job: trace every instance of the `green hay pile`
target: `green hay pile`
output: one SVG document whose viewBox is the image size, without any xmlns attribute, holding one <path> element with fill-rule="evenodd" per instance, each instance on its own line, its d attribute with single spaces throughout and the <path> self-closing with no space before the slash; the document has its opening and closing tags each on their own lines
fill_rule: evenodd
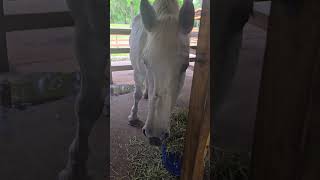
<svg viewBox="0 0 320 180">
<path fill-rule="evenodd" d="M 33 73 L 21 75 L 10 78 L 10 82 L 12 98 L 12 104 L 34 104 L 41 103 L 62 98 L 73 94 L 78 90 L 77 87 L 78 83 L 76 79 L 78 73 L 48 72 L 41 72 L 37 73 Z M 40 89 L 39 85 L 42 80 L 43 84 L 43 90 Z"/>
<path fill-rule="evenodd" d="M 162 163 L 161 154 L 161 149 L 155 146 L 151 146 L 144 141 L 134 136 L 129 140 L 129 144 L 126 145 L 127 149 L 127 159 L 129 163 L 128 166 L 130 170 L 129 174 L 129 178 L 133 180 L 173 180 L 177 179 L 173 176 L 167 171 L 164 167 Z"/>
<path fill-rule="evenodd" d="M 211 165 L 210 173 L 213 178 L 213 179 L 226 180 L 248 180 L 249 178 L 249 164 L 250 158 L 248 154 L 241 154 L 236 152 L 226 151 L 220 148 L 216 147 L 213 148 L 213 153 L 214 157 L 212 161 L 210 167 Z"/>
<path fill-rule="evenodd" d="M 151 146 L 146 142 L 136 137 L 132 137 L 127 145 L 127 155 L 130 170 L 129 175 L 130 179 L 137 180 L 173 180 L 178 178 L 169 174 L 169 173 L 164 167 L 162 163 L 160 147 Z M 248 168 L 250 157 L 247 153 L 242 154 L 225 150 L 214 146 L 212 149 L 214 151 L 213 155 L 214 157 L 210 160 L 207 156 L 205 159 L 205 165 L 204 180 L 214 179 L 223 180 L 248 180 Z M 182 154 L 184 149 L 185 134 L 187 125 L 186 121 L 188 112 L 186 109 L 176 108 L 171 115 L 171 127 L 170 131 L 171 135 L 166 141 L 167 148 L 167 152 L 174 152 Z"/>
<path fill-rule="evenodd" d="M 171 121 L 170 136 L 164 143 L 166 144 L 167 148 L 167 152 L 177 153 L 182 154 L 184 149 L 185 137 L 186 130 L 187 126 L 187 121 L 188 111 L 185 109 L 179 108 L 175 108 L 171 115 Z"/>
<path fill-rule="evenodd" d="M 136 137 L 132 137 L 127 145 L 127 158 L 129 162 L 129 169 L 132 171 L 129 174 L 130 179 L 137 180 L 173 180 L 177 179 L 177 177 L 173 176 L 167 171 L 162 163 L 161 154 L 161 147 L 152 146 Z M 183 153 L 184 141 L 184 136 L 186 129 L 187 110 L 180 108 L 175 108 L 171 116 L 171 127 L 170 131 L 171 135 L 166 142 L 168 152 L 174 152 Z"/>
</svg>

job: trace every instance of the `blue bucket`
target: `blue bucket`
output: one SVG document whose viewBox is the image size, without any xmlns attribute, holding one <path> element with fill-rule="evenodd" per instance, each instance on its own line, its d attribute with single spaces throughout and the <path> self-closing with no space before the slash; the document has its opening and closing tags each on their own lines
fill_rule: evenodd
<svg viewBox="0 0 320 180">
<path fill-rule="evenodd" d="M 165 144 L 162 144 L 162 149 L 161 147 L 162 153 L 162 162 L 164 166 L 169 173 L 174 176 L 180 176 L 181 174 L 182 157 L 180 153 L 167 152 L 167 148 Z"/>
</svg>

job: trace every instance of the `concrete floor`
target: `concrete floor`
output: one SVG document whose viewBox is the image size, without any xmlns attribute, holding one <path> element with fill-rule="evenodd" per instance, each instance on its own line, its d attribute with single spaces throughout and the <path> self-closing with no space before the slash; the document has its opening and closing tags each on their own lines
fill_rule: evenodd
<svg viewBox="0 0 320 180">
<path fill-rule="evenodd" d="M 63 169 L 67 158 L 68 148 L 74 135 L 75 128 L 74 103 L 74 97 L 69 97 L 57 101 L 36 106 L 30 107 L 24 111 L 12 110 L 9 114 L 9 120 L 13 128 L 12 135 L 8 137 L 0 137 L 0 153 L 1 157 L 0 166 L 0 179 L 5 180 L 55 180 L 59 171 Z M 106 152 L 108 147 L 105 139 L 107 131 L 107 121 L 105 117 L 101 117 L 95 126 L 92 134 L 90 138 L 90 143 L 92 151 L 88 164 L 89 170 L 96 180 L 101 180 L 106 179 L 106 165 L 107 157 Z"/>
<path fill-rule="evenodd" d="M 74 98 L 70 97 L 61 100 L 32 107 L 24 111 L 12 111 L 8 116 L 14 128 L 14 133 L 11 139 L 0 140 L 0 152 L 1 156 L 0 167 L 1 180 L 34 180 L 55 179 L 57 173 L 63 168 L 67 155 L 68 147 L 73 137 L 75 121 L 73 110 Z M 228 100 L 220 113 L 220 117 L 214 124 L 217 136 L 214 140 L 215 144 L 221 147 L 246 151 L 251 150 L 252 137 L 260 76 L 266 37 L 266 33 L 262 30 L 250 25 L 246 25 L 238 72 Z M 64 32 L 71 33 L 72 29 L 55 29 L 50 32 L 52 37 L 38 31 L 32 32 L 34 37 L 38 34 L 43 37 L 34 42 L 27 36 L 19 35 L 26 40 L 19 47 L 17 39 L 12 39 L 10 46 L 12 59 L 12 63 L 18 72 L 51 71 L 73 71 L 77 69 L 77 64 L 72 60 L 71 49 L 71 40 Z M 127 126 L 127 117 L 132 104 L 132 93 L 111 98 L 111 120 L 110 124 L 111 144 L 111 167 L 115 172 L 111 171 L 112 176 L 122 177 L 127 174 L 127 170 L 123 145 L 127 143 L 129 136 L 142 136 L 141 130 Z M 89 165 L 90 171 L 99 179 L 105 179 L 106 165 L 106 151 L 108 147 L 106 143 L 107 121 L 103 115 L 96 125 L 91 137 L 92 153 Z M 114 82 L 119 84 L 132 83 L 132 71 L 114 72 Z M 187 107 L 188 103 L 191 83 L 191 76 L 189 76 L 181 98 L 179 104 Z M 146 100 L 142 100 L 140 107 L 140 118 L 145 121 L 146 109 Z M 55 45 L 49 46 L 50 42 L 62 45 L 60 53 L 56 53 Z M 47 53 L 54 54 L 57 61 L 50 59 L 45 60 Z M 32 50 L 24 50 L 24 46 L 29 43 Z M 39 55 L 39 61 L 29 58 Z M 41 47 L 48 47 L 47 51 L 43 53 Z M 45 38 L 52 39 L 46 42 Z M 13 49 L 16 44 L 19 48 Z M 60 30 L 62 34 L 57 34 Z M 58 36 L 58 40 L 53 39 Z"/>
<path fill-rule="evenodd" d="M 253 133 L 256 110 L 259 86 L 263 60 L 266 40 L 266 32 L 261 29 L 251 25 L 247 24 L 244 29 L 243 44 L 241 49 L 238 69 L 235 75 L 235 78 L 229 96 L 228 96 L 224 105 L 219 113 L 219 118 L 215 120 L 214 129 L 216 136 L 213 142 L 215 145 L 229 149 L 246 152 L 251 151 Z"/>
<path fill-rule="evenodd" d="M 1 179 L 8 180 L 31 180 L 55 179 L 59 171 L 64 167 L 68 151 L 68 147 L 71 142 L 74 135 L 76 121 L 73 110 L 74 104 L 74 97 L 67 97 L 60 100 L 35 106 L 29 106 L 26 110 L 22 111 L 12 109 L 8 114 L 12 129 L 12 135 L 5 137 L 0 135 L 0 153 L 1 157 L 0 166 L 0 171 Z M 119 177 L 125 175 L 128 170 L 125 165 L 126 152 L 123 145 L 127 143 L 130 136 L 142 136 L 141 129 L 133 128 L 127 124 L 127 119 L 133 100 L 133 93 L 124 95 L 111 97 L 111 111 L 110 132 L 107 128 L 108 119 L 102 115 L 95 126 L 90 139 L 91 152 L 88 164 L 89 171 L 95 180 L 99 180 L 106 179 L 107 162 L 107 148 L 109 148 L 106 138 L 109 131 L 110 133 L 111 166 L 113 170 L 110 175 Z M 188 70 L 186 81 L 181 97 L 178 103 L 181 106 L 188 104 L 188 99 L 191 86 L 192 75 L 192 71 Z M 115 83 L 119 84 L 124 82 L 133 83 L 130 79 L 132 78 L 132 71 L 115 72 Z M 146 114 L 146 100 L 142 100 L 140 104 L 140 109 L 139 113 L 142 120 L 145 120 Z M 118 172 L 119 176 L 113 173 Z"/>
<path fill-rule="evenodd" d="M 55 179 L 57 174 L 64 166 L 67 156 L 68 147 L 73 137 L 75 128 L 75 120 L 73 108 L 74 104 L 74 97 L 69 97 L 56 101 L 31 107 L 24 111 L 12 110 L 8 115 L 13 128 L 13 133 L 10 138 L 0 137 L 0 180 L 48 180 Z M 215 145 L 229 149 L 247 151 L 251 149 L 252 138 L 261 68 L 265 45 L 266 33 L 262 30 L 248 24 L 245 28 L 239 68 L 231 92 L 214 125 L 216 136 L 213 141 Z M 71 72 L 79 70 L 72 54 L 72 27 L 43 30 L 23 31 L 7 33 L 9 58 L 12 72 L 26 73 L 35 72 Z M 132 136 L 142 136 L 141 129 L 134 128 L 127 125 L 127 117 L 133 101 L 132 93 L 111 98 L 110 144 L 111 176 L 119 178 L 127 175 L 126 158 L 124 144 L 128 143 L 128 138 Z M 97 123 L 90 138 L 92 152 L 90 156 L 88 168 L 97 180 L 106 179 L 107 161 L 107 150 L 108 146 L 106 138 L 108 120 L 103 115 Z M 4 0 L 5 14 L 32 13 L 63 11 L 67 9 L 64 1 L 36 0 Z M 119 84 L 133 84 L 132 71 L 113 72 L 114 83 Z M 181 107 L 188 105 L 191 82 L 191 72 L 178 103 Z M 141 100 L 139 115 L 143 121 L 146 116 L 146 100 Z"/>
</svg>

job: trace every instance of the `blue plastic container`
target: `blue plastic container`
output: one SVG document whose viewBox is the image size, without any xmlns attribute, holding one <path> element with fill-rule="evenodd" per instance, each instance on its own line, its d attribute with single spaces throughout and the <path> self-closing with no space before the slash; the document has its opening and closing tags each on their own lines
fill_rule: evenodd
<svg viewBox="0 0 320 180">
<path fill-rule="evenodd" d="M 177 153 L 167 152 L 167 148 L 165 144 L 162 144 L 162 149 L 161 147 L 162 153 L 162 162 L 164 166 L 170 174 L 174 175 L 175 176 L 180 176 L 181 174 L 181 170 L 182 158 L 181 154 Z"/>
</svg>

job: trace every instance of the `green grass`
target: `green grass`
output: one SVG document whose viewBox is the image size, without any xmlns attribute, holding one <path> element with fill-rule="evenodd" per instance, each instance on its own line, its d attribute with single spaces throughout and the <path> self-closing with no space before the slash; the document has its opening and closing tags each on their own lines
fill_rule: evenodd
<svg viewBox="0 0 320 180">
<path fill-rule="evenodd" d="M 129 56 L 129 53 L 118 53 L 116 54 L 111 54 L 111 57 L 118 57 L 125 56 Z"/>
<path fill-rule="evenodd" d="M 129 53 L 120 53 L 118 54 L 111 54 L 111 61 L 120 61 L 124 60 L 122 58 L 120 59 L 115 59 L 115 57 L 122 57 L 126 56 L 128 58 L 125 60 L 129 60 Z"/>
<path fill-rule="evenodd" d="M 110 24 L 110 28 L 130 28 L 130 24 Z"/>
</svg>

